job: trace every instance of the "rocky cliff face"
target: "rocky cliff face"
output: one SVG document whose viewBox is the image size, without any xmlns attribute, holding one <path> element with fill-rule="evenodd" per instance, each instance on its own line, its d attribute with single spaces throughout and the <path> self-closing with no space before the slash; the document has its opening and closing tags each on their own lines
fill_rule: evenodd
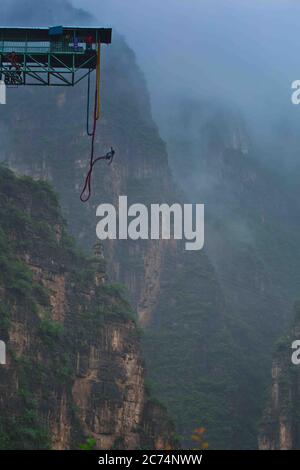
<svg viewBox="0 0 300 470">
<path fill-rule="evenodd" d="M 165 132 L 171 149 L 171 157 L 170 162 L 179 181 L 185 189 L 189 200 L 205 200 L 207 217 L 206 232 L 206 247 L 230 309 L 238 310 L 241 317 L 259 332 L 258 323 L 262 332 L 267 329 L 270 334 L 264 336 L 264 344 L 268 343 L 272 347 L 274 339 L 281 334 L 282 328 L 292 314 L 292 304 L 298 294 L 300 253 L 299 246 L 299 202 L 298 194 L 290 188 L 286 190 L 283 177 L 279 178 L 274 168 L 265 164 L 259 150 L 259 142 L 254 142 L 251 133 L 239 112 L 221 104 L 203 101 L 193 102 L 179 101 L 174 107 L 173 115 L 168 121 L 168 128 Z M 182 154 L 184 150 L 189 157 L 189 164 L 182 169 Z"/>
<path fill-rule="evenodd" d="M 72 232 L 84 249 L 91 250 L 96 240 L 96 206 L 102 202 L 113 203 L 117 208 L 119 195 L 127 195 L 129 205 L 135 202 L 152 203 L 176 199 L 176 191 L 173 190 L 165 146 L 151 117 L 149 96 L 143 76 L 136 64 L 134 54 L 115 33 L 113 45 L 103 49 L 102 100 L 102 118 L 99 127 L 96 145 L 97 155 L 106 153 L 112 144 L 117 153 L 112 167 L 101 163 L 97 165 L 93 174 L 93 192 L 91 200 L 87 205 L 81 205 L 79 198 L 88 166 L 90 143 L 85 131 L 86 109 L 86 83 L 74 90 L 20 89 L 15 93 L 10 93 L 8 114 L 1 113 L 1 126 L 7 140 L 1 158 L 9 163 L 10 167 L 24 174 L 50 181 L 60 196 L 62 207 Z M 155 242 L 137 243 L 113 241 L 104 243 L 104 250 L 109 274 L 114 279 L 126 284 L 130 293 L 133 306 L 141 311 L 141 318 L 149 317 L 151 307 L 155 302 L 157 291 L 147 288 L 149 277 L 159 279 L 162 261 L 162 251 Z M 12 125 L 14 129 L 13 135 L 10 131 Z"/>
<path fill-rule="evenodd" d="M 103 449 L 170 448 L 174 446 L 173 429 L 163 408 L 151 400 L 145 389 L 145 372 L 141 356 L 139 332 L 132 312 L 119 287 L 107 281 L 103 257 L 86 257 L 79 252 L 68 235 L 54 194 L 46 183 L 35 183 L 29 178 L 16 178 L 9 170 L 0 168 L 0 218 L 1 222 L 0 239 L 1 248 L 0 263 L 0 336 L 7 344 L 7 364 L 0 368 L 1 386 L 0 411 L 0 448 L 45 448 L 62 449 L 77 448 L 87 438 L 95 439 L 97 448 Z"/>
<path fill-rule="evenodd" d="M 85 250 L 90 252 L 96 240 L 96 207 L 101 202 L 117 204 L 119 195 L 128 195 L 128 203 L 172 203 L 183 201 L 183 197 L 172 179 L 165 146 L 151 117 L 150 102 L 143 75 L 135 63 L 134 55 L 121 38 L 115 35 L 113 45 L 104 51 L 102 80 L 103 116 L 98 132 L 97 152 L 104 153 L 112 144 L 117 152 L 114 164 L 109 167 L 99 164 L 93 175 L 93 193 L 90 203 L 83 205 L 78 200 L 87 166 L 89 141 L 85 134 L 86 91 L 84 87 L 66 91 L 26 89 L 9 94 L 9 103 L 2 124 L 7 141 L 2 157 L 14 170 L 51 181 L 59 194 L 64 213 L 77 240 Z M 140 323 L 146 328 L 143 343 L 154 394 L 166 404 L 187 444 L 193 429 L 203 424 L 208 429 L 210 445 L 218 447 L 230 446 L 231 436 L 227 431 L 232 412 L 232 404 L 225 408 L 222 403 L 233 403 L 232 394 L 221 385 L 222 380 L 228 381 L 224 374 L 227 352 L 216 361 L 214 344 L 221 340 L 221 348 L 230 349 L 229 343 L 233 341 L 230 323 L 219 284 L 206 254 L 201 252 L 188 255 L 181 242 L 116 240 L 104 242 L 104 252 L 110 278 L 127 285 L 132 305 L 137 310 Z M 14 133 L 9 132 L 14 122 Z M 217 387 L 218 393 L 211 393 Z"/>
<path fill-rule="evenodd" d="M 244 367 L 237 381 L 243 384 L 243 396 L 247 398 L 248 406 L 252 401 L 252 411 L 248 412 L 243 431 L 256 428 L 264 401 L 264 390 L 268 384 L 268 377 L 274 344 L 291 321 L 293 301 L 298 297 L 299 287 L 300 246 L 299 242 L 300 214 L 298 191 L 285 183 L 283 174 L 278 175 L 270 150 L 267 159 L 261 151 L 260 142 L 253 139 L 250 131 L 238 110 L 209 100 L 190 101 L 178 100 L 165 122 L 166 126 L 164 133 L 170 148 L 170 160 L 175 176 L 184 188 L 190 201 L 204 201 L 206 206 L 206 249 L 222 291 L 228 311 L 232 313 L 239 331 L 238 337 L 234 336 L 234 343 L 242 345 L 242 350 L 246 350 Z M 244 407 L 240 395 L 236 400 L 237 409 L 241 411 Z M 189 164 L 183 165 L 182 154 L 188 157 Z M 233 354 L 232 364 L 237 362 Z M 285 155 L 286 148 L 281 156 Z"/>
<path fill-rule="evenodd" d="M 300 313 L 299 305 L 296 306 L 296 319 L 289 335 L 281 339 L 277 346 L 272 366 L 271 375 L 271 384 L 266 406 L 264 412 L 261 423 L 258 437 L 259 449 L 264 450 L 300 450 L 300 420 L 299 416 L 300 396 L 300 372 L 299 365 L 294 365 L 291 360 L 293 351 L 291 347 L 292 343 L 300 338 Z"/>
<path fill-rule="evenodd" d="M 110 278 L 127 286 L 133 307 L 137 310 L 140 323 L 146 328 L 143 345 L 154 394 L 168 406 L 186 445 L 191 445 L 189 439 L 193 429 L 202 425 L 207 428 L 207 439 L 212 448 L 250 448 L 256 445 L 256 430 L 251 418 L 259 414 L 259 405 L 249 392 L 249 383 L 259 383 L 252 369 L 252 360 L 248 361 L 246 344 L 251 344 L 252 338 L 247 325 L 241 319 L 239 312 L 228 307 L 219 280 L 206 252 L 186 252 L 181 242 L 116 240 L 104 242 L 104 253 Z M 76 239 L 85 250 L 90 252 L 96 240 L 96 206 L 103 202 L 117 204 L 119 195 L 128 195 L 128 204 L 140 202 L 146 204 L 183 202 L 184 198 L 172 178 L 165 146 L 151 117 L 150 102 L 143 75 L 135 63 L 134 55 L 121 38 L 115 35 L 113 45 L 103 51 L 102 97 L 103 115 L 99 129 L 96 151 L 101 154 L 113 145 L 117 153 L 113 166 L 98 164 L 93 175 L 93 193 L 90 203 L 83 205 L 78 201 L 87 167 L 89 141 L 85 134 L 86 89 L 83 85 L 75 90 L 27 89 L 10 90 L 5 111 L 0 108 L 1 126 L 5 142 L 1 157 L 15 170 L 52 183 L 58 192 L 64 214 Z M 230 145 L 239 145 L 242 137 L 238 134 L 229 141 Z M 183 172 L 188 162 L 182 161 Z"/>
<path fill-rule="evenodd" d="M 203 253 L 186 253 L 181 243 L 146 241 L 107 241 L 103 244 L 109 277 L 127 286 L 131 301 L 146 332 L 142 341 L 155 394 L 167 404 L 187 444 L 193 429 L 201 425 L 207 427 L 207 439 L 212 448 L 251 448 L 256 446 L 256 419 L 260 414 L 262 385 L 271 344 L 281 327 L 283 312 L 287 311 L 287 298 L 296 288 L 283 290 L 279 288 L 284 277 L 286 287 L 290 286 L 290 270 L 297 271 L 297 258 L 288 249 L 289 269 L 285 269 L 285 255 L 281 256 L 284 240 L 295 232 L 294 225 L 277 239 L 277 215 L 287 211 L 278 200 L 274 209 L 276 183 L 272 184 L 272 193 L 266 193 L 265 189 L 269 176 L 263 173 L 252 157 L 250 143 L 241 120 L 225 113 L 213 112 L 198 125 L 199 109 L 194 103 L 187 106 L 188 111 L 175 127 L 185 131 L 172 137 L 170 155 L 176 175 L 186 187 L 198 190 L 183 197 L 172 177 L 165 145 L 151 116 L 150 101 L 145 81 L 132 52 L 118 35 L 114 34 L 113 45 L 103 51 L 102 98 L 102 116 L 97 141 L 97 155 L 104 154 L 112 144 L 117 152 L 113 166 L 98 163 L 93 174 L 93 194 L 89 203 L 84 205 L 78 201 L 87 167 L 90 142 L 85 133 L 86 87 L 83 83 L 74 90 L 40 89 L 9 89 L 7 106 L 0 109 L 2 145 L 1 158 L 20 173 L 50 181 L 58 192 L 63 210 L 73 235 L 84 250 L 91 252 L 96 240 L 96 206 L 103 202 L 117 204 L 119 195 L 128 195 L 128 203 L 145 203 L 204 202 L 206 206 L 206 244 Z M 271 332 L 265 339 L 264 330 Z M 271 233 L 274 244 L 269 243 Z M 246 221 L 245 213 L 251 215 Z"/>
</svg>

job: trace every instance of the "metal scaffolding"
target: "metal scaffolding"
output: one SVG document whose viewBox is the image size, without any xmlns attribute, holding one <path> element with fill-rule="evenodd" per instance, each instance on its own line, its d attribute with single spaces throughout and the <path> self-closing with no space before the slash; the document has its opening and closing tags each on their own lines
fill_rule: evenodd
<svg viewBox="0 0 300 470">
<path fill-rule="evenodd" d="M 109 28 L 85 28 L 56 26 L 49 28 L 0 28 L 0 80 L 4 80 L 6 86 L 18 86 L 22 85 L 39 86 L 74 86 L 96 69 L 97 61 L 97 49 L 100 44 L 111 44 L 112 30 Z"/>
</svg>

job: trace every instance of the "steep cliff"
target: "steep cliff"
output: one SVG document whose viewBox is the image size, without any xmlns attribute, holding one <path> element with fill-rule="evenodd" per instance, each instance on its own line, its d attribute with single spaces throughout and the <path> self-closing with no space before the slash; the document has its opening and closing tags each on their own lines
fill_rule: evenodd
<svg viewBox="0 0 300 470">
<path fill-rule="evenodd" d="M 260 450 L 300 450 L 300 418 L 299 414 L 300 398 L 300 366 L 292 364 L 292 343 L 300 338 L 300 307 L 298 303 L 296 306 L 296 318 L 290 332 L 278 342 L 274 356 L 271 373 L 271 384 L 266 405 L 260 426 L 258 440 Z"/>
<path fill-rule="evenodd" d="M 266 165 L 260 152 L 260 142 L 254 141 L 251 130 L 238 110 L 219 103 L 204 101 L 180 101 L 175 104 L 173 114 L 167 122 L 167 128 L 165 132 L 171 152 L 170 163 L 178 180 L 186 192 L 188 199 L 194 201 L 201 200 L 205 201 L 207 218 L 206 231 L 206 247 L 230 309 L 239 311 L 240 316 L 256 329 L 257 338 L 262 331 L 264 347 L 273 347 L 274 338 L 278 337 L 292 315 L 292 304 L 299 290 L 299 273 L 300 251 L 299 246 L 300 210 L 298 193 L 285 185 L 284 177 L 277 174 L 276 169 Z M 189 157 L 189 164 L 182 168 L 182 154 L 184 150 Z"/>
<path fill-rule="evenodd" d="M 268 384 L 268 373 L 272 359 L 274 344 L 290 322 L 293 314 L 293 303 L 299 292 L 300 268 L 300 222 L 299 191 L 289 185 L 283 174 L 279 175 L 268 154 L 269 164 L 265 164 L 259 141 L 254 141 L 251 129 L 237 109 L 211 100 L 187 101 L 179 99 L 172 109 L 172 114 L 166 109 L 164 136 L 167 140 L 170 152 L 170 164 L 178 181 L 185 190 L 189 201 L 204 201 L 206 206 L 206 249 L 222 291 L 228 310 L 235 319 L 238 333 L 234 338 L 234 344 L 242 347 L 245 364 L 237 383 L 244 383 L 243 397 L 248 404 L 253 400 L 252 411 L 248 410 L 243 429 L 256 428 L 264 401 L 264 391 Z M 188 165 L 183 165 L 182 154 L 188 156 Z M 241 414 L 247 407 L 246 403 L 241 409 L 237 406 Z M 242 399 L 239 395 L 236 404 Z M 233 356 L 232 364 L 237 362 Z"/>
<path fill-rule="evenodd" d="M 276 332 L 280 326 L 281 292 L 274 302 L 270 294 L 275 284 L 269 281 L 269 272 L 260 256 L 253 259 L 250 245 L 234 245 L 241 226 L 236 212 L 229 220 L 236 219 L 237 223 L 224 228 L 223 220 L 210 224 L 210 207 L 206 211 L 206 247 L 202 253 L 187 253 L 181 243 L 148 241 L 106 241 L 103 246 L 110 278 L 127 286 L 131 303 L 137 311 L 140 324 L 146 329 L 143 344 L 154 394 L 167 405 L 187 446 L 193 429 L 201 425 L 205 426 L 210 447 L 223 448 L 250 448 L 256 446 L 257 422 L 261 405 L 260 397 L 266 362 L 262 326 L 273 330 L 273 319 L 264 312 L 276 311 Z M 102 116 L 96 146 L 99 156 L 113 145 L 117 153 L 113 166 L 98 164 L 93 175 L 93 193 L 90 203 L 83 205 L 78 201 L 87 167 L 90 141 L 85 134 L 86 84 L 82 83 L 75 90 L 39 89 L 8 89 L 8 104 L 0 110 L 2 143 L 1 158 L 19 173 L 50 181 L 58 192 L 64 215 L 74 236 L 83 249 L 90 253 L 96 240 L 96 206 L 103 202 L 116 204 L 119 195 L 127 195 L 129 204 L 139 202 L 146 204 L 161 202 L 168 203 L 190 201 L 190 196 L 184 197 L 172 179 L 166 147 L 151 116 L 150 100 L 145 81 L 132 52 L 121 37 L 114 33 L 113 45 L 103 51 L 102 98 Z M 239 179 L 241 173 L 234 163 L 247 152 L 247 143 L 239 126 L 227 134 L 226 115 L 220 124 L 213 121 L 209 128 L 212 149 L 205 163 L 210 167 L 209 176 L 226 182 L 226 199 L 221 186 L 214 194 L 216 205 L 229 198 L 230 178 Z M 175 139 L 170 155 L 178 160 L 177 173 L 184 175 L 197 169 L 191 156 L 191 148 Z M 253 180 L 252 168 L 246 170 L 237 192 L 243 191 L 243 184 Z M 193 201 L 211 203 L 207 193 L 199 191 Z M 187 134 L 192 125 L 187 118 L 180 126 Z M 197 188 L 206 188 L 209 181 L 199 177 Z M 220 137 L 215 131 L 216 126 L 225 130 Z M 258 359 L 263 368 L 256 367 Z M 200 176 L 194 171 L 195 178 Z"/>
<path fill-rule="evenodd" d="M 251 399 L 241 399 L 252 375 L 251 368 L 247 364 L 240 339 L 249 336 L 239 319 L 228 310 L 217 278 L 205 252 L 187 254 L 181 242 L 116 240 L 103 242 L 104 252 L 110 278 L 127 286 L 132 304 L 137 310 L 140 323 L 147 329 L 143 339 L 145 358 L 148 365 L 153 393 L 166 404 L 186 445 L 191 445 L 189 439 L 194 428 L 203 425 L 207 428 L 207 437 L 211 447 L 248 447 L 255 444 L 255 430 L 253 425 L 244 425 L 249 408 L 253 410 L 258 405 Z M 51 181 L 59 195 L 64 214 L 74 235 L 84 249 L 91 251 L 96 239 L 96 206 L 101 202 L 117 204 L 118 195 L 127 195 L 129 204 L 139 202 L 146 204 L 183 202 L 184 198 L 172 179 L 165 145 L 151 116 L 150 101 L 144 78 L 135 61 L 134 55 L 122 39 L 115 34 L 113 44 L 103 55 L 102 94 L 103 117 L 98 132 L 97 152 L 102 153 L 112 144 L 117 152 L 114 164 L 109 167 L 99 164 L 93 175 L 93 193 L 90 203 L 83 205 L 78 200 L 87 166 L 89 141 L 85 135 L 86 90 L 84 86 L 65 91 L 28 89 L 10 90 L 2 126 L 6 139 L 2 157 L 13 168 L 20 172 Z M 244 380 L 240 380 L 245 369 L 249 370 Z"/>
<path fill-rule="evenodd" d="M 54 193 L 46 183 L 36 182 L 26 177 L 16 178 L 10 170 L 0 167 L 0 245 L 0 338 L 7 343 L 7 364 L 0 367 L 0 445 L 1 449 L 40 448 L 67 449 L 76 448 L 88 437 L 95 439 L 98 449 L 170 448 L 174 445 L 173 428 L 163 408 L 151 400 L 145 388 L 145 374 L 140 347 L 140 336 L 132 311 L 119 286 L 107 281 L 103 257 L 99 255 L 88 258 L 78 251 L 68 234 Z"/>
</svg>

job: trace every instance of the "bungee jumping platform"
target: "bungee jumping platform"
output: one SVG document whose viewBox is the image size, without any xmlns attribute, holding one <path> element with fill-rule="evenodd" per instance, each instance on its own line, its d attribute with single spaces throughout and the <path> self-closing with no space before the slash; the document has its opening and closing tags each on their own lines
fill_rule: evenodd
<svg viewBox="0 0 300 470">
<path fill-rule="evenodd" d="M 7 86 L 20 86 L 24 85 L 35 86 L 74 86 L 96 69 L 99 58 L 101 44 L 110 44 L 112 37 L 112 28 L 73 27 L 55 26 L 53 27 L 27 28 L 5 27 L 0 28 L 0 80 L 4 81 Z"/>
<path fill-rule="evenodd" d="M 101 61 L 101 44 L 111 44 L 112 36 L 112 29 L 108 28 L 74 27 L 54 26 L 52 27 L 22 28 L 14 28 L 4 27 L 0 28 L 0 104 L 6 104 L 6 87 L 15 88 L 22 86 L 74 86 L 87 77 L 87 108 L 86 131 L 91 140 L 91 150 L 88 170 L 80 197 L 82 202 L 88 201 L 91 194 L 91 181 L 94 166 L 99 161 L 105 161 L 111 165 L 115 154 L 113 147 L 104 155 L 95 157 L 95 143 L 97 123 L 101 115 L 101 95 L 100 91 Z M 93 117 L 93 123 L 90 129 L 90 108 L 91 76 L 92 71 L 96 71 Z"/>
</svg>

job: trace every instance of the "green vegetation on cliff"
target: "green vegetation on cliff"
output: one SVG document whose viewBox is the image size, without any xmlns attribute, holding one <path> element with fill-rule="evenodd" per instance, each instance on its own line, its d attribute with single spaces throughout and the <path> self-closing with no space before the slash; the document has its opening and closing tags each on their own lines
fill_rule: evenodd
<svg viewBox="0 0 300 470">
<path fill-rule="evenodd" d="M 153 435 L 149 436 L 146 430 L 152 426 L 152 415 L 147 411 L 150 405 L 137 406 L 144 401 L 143 368 L 139 344 L 139 331 L 135 323 L 135 316 L 124 295 L 124 289 L 119 285 L 109 283 L 106 278 L 104 262 L 101 257 L 87 257 L 78 250 L 66 231 L 56 197 L 47 183 L 34 181 L 27 177 L 18 177 L 5 167 L 0 167 L 0 337 L 7 345 L 7 364 L 0 367 L 0 449 L 16 449 L 77 448 L 92 432 L 99 448 L 103 445 L 102 440 L 110 436 L 112 448 L 121 440 L 126 448 L 126 433 L 135 437 L 128 441 L 148 445 L 159 436 L 160 422 L 163 426 L 166 441 L 170 438 L 172 426 L 163 412 Z M 136 398 L 136 406 L 140 414 L 139 430 L 132 416 L 132 428 L 127 423 L 127 428 L 117 427 L 118 412 L 131 400 L 132 392 Z M 105 414 L 108 409 L 111 417 L 108 424 L 97 417 Z M 140 374 L 140 380 L 136 379 L 136 374 Z M 135 409 L 131 406 L 135 417 Z"/>
</svg>

